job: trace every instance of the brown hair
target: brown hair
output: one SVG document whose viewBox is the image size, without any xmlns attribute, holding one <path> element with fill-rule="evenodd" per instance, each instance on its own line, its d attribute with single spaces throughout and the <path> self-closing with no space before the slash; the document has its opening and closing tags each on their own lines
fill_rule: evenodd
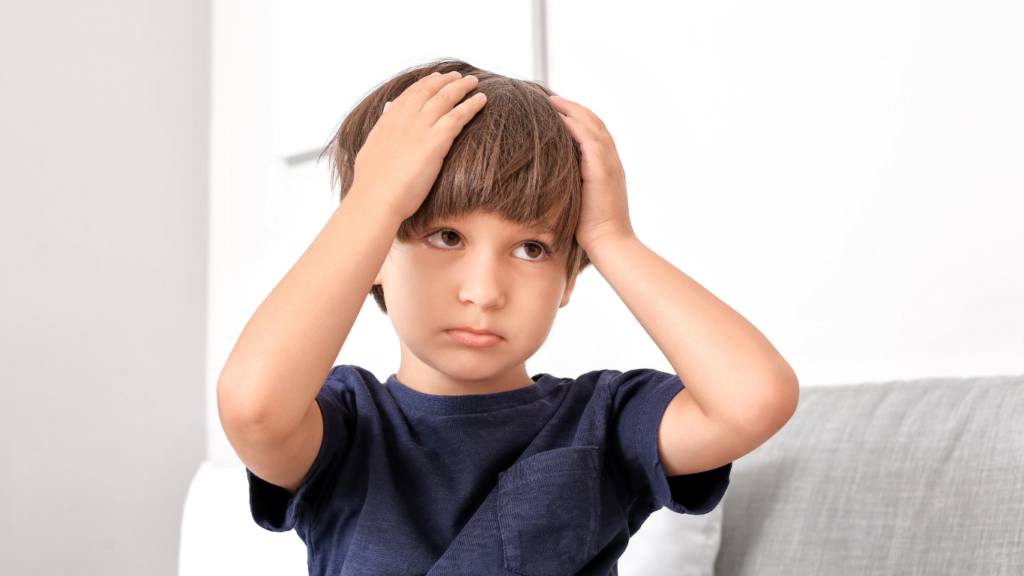
<svg viewBox="0 0 1024 576">
<path fill-rule="evenodd" d="M 456 137 L 431 190 L 418 210 L 399 226 L 397 240 L 407 242 L 435 221 L 461 216 L 479 210 L 492 213 L 516 224 L 546 223 L 555 233 L 554 255 L 567 253 L 567 281 L 591 264 L 586 252 L 575 242 L 575 231 L 582 203 L 582 183 L 579 146 L 547 98 L 555 93 L 541 84 L 512 78 L 482 70 L 459 60 L 441 60 L 410 68 L 378 86 L 349 113 L 324 151 L 329 156 L 333 184 L 339 186 L 341 199 L 348 193 L 353 181 L 356 156 L 381 114 L 385 103 L 393 100 L 417 80 L 434 72 L 443 74 L 453 71 L 478 77 L 478 86 L 465 97 L 481 92 L 487 94 L 487 103 Z M 373 285 L 371 292 L 381 310 L 388 313 L 381 285 Z"/>
</svg>

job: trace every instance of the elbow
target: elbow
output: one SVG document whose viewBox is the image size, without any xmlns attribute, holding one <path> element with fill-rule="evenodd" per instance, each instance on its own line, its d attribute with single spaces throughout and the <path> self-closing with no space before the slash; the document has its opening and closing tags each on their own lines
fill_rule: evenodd
<svg viewBox="0 0 1024 576">
<path fill-rule="evenodd" d="M 741 403 L 734 399 L 732 411 L 728 412 L 728 418 L 715 421 L 729 451 L 732 460 L 742 457 L 760 446 L 782 429 L 795 413 L 799 400 L 799 383 L 792 370 L 768 376 L 760 375 L 757 379 L 759 384 L 750 389 Z"/>
<path fill-rule="evenodd" d="M 738 440 L 738 445 L 743 446 L 741 451 L 744 455 L 761 445 L 783 428 L 795 413 L 799 399 L 799 384 L 792 370 L 760 378 L 760 384 L 756 389 L 760 392 L 748 398 L 743 407 L 732 415 L 730 427 Z"/>
<path fill-rule="evenodd" d="M 755 419 L 759 424 L 759 445 L 775 434 L 790 420 L 795 413 L 799 402 L 799 382 L 794 372 L 790 369 L 770 380 L 770 385 L 766 387 L 768 391 L 758 410 L 758 415 Z"/>
<path fill-rule="evenodd" d="M 217 409 L 222 428 L 231 442 L 243 439 L 249 441 L 275 437 L 274 412 L 269 406 L 267 402 L 261 401 L 259 394 L 255 393 L 259 386 L 244 386 L 235 379 L 226 377 L 223 373 L 217 382 Z"/>
</svg>

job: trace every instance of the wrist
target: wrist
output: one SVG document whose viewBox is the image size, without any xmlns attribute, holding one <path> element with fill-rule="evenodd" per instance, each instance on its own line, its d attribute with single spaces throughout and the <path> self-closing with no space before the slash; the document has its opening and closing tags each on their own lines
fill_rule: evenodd
<svg viewBox="0 0 1024 576">
<path fill-rule="evenodd" d="M 636 256 L 638 248 L 646 248 L 632 232 L 618 234 L 607 234 L 595 239 L 589 243 L 587 248 L 584 248 L 589 259 L 596 269 L 603 275 L 609 267 L 614 267 L 618 262 L 629 261 Z"/>
<path fill-rule="evenodd" d="M 610 231 L 597 236 L 587 242 L 584 246 L 581 242 L 580 246 L 588 255 L 593 261 L 593 255 L 597 253 L 603 253 L 615 248 L 614 246 L 632 242 L 640 242 L 634 232 L 631 230 Z"/>
<path fill-rule="evenodd" d="M 412 214 L 405 214 L 401 208 L 388 201 L 389 195 L 381 194 L 378 190 L 363 186 L 359 182 L 354 182 L 343 199 L 338 210 L 354 210 L 371 218 L 381 219 L 385 222 L 393 224 L 396 229 L 405 220 Z"/>
</svg>

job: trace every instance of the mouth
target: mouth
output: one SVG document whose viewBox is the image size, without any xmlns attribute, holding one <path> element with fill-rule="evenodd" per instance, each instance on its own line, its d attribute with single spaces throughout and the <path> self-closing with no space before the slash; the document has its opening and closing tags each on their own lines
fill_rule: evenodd
<svg viewBox="0 0 1024 576">
<path fill-rule="evenodd" d="M 502 337 L 484 330 L 476 330 L 469 328 L 446 329 L 446 331 L 450 338 L 456 342 L 467 346 L 481 348 L 492 347 L 498 345 Z"/>
</svg>

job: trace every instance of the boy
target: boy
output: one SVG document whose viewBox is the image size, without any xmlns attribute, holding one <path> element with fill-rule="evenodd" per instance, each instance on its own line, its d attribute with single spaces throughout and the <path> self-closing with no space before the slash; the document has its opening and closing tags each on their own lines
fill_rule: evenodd
<svg viewBox="0 0 1024 576">
<path fill-rule="evenodd" d="M 797 405 L 798 385 L 794 372 L 764 336 L 733 310 L 638 241 L 629 222 L 624 174 L 610 135 L 594 114 L 534 83 L 504 78 L 454 60 L 410 69 L 377 88 L 345 119 L 329 149 L 343 200 L 318 237 L 258 309 L 242 333 L 218 381 L 218 406 L 226 434 L 249 471 L 252 516 L 270 530 L 295 529 L 308 547 L 310 574 L 519 574 L 529 576 L 615 573 L 615 562 L 646 517 L 664 505 L 682 513 L 707 513 L 723 498 L 732 461 L 764 442 L 788 420 Z M 578 273 L 593 262 L 670 361 L 677 375 L 650 370 L 597 370 L 573 380 L 542 373 L 529 378 L 524 362 L 544 343 L 558 309 L 568 303 Z M 392 322 L 401 342 L 401 367 L 382 384 L 359 366 L 332 366 L 369 290 Z"/>
</svg>

